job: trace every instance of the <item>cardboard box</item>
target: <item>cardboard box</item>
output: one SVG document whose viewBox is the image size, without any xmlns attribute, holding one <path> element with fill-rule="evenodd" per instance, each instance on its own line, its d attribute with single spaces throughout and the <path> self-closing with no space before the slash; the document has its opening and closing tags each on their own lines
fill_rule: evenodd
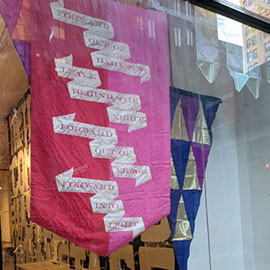
<svg viewBox="0 0 270 270">
<path fill-rule="evenodd" d="M 133 246 L 129 245 L 125 245 L 110 255 L 110 270 L 112 270 L 127 269 L 123 267 L 128 267 L 128 269 L 133 270 L 134 270 L 134 263 Z"/>
<path fill-rule="evenodd" d="M 153 226 L 148 230 L 141 235 L 141 240 L 144 242 L 163 242 L 169 239 L 171 233 L 168 222 L 167 217 L 166 217 L 162 219 L 160 223 Z"/>
<path fill-rule="evenodd" d="M 140 269 L 147 270 L 159 269 L 174 270 L 175 266 L 175 261 L 174 250 L 171 248 L 160 248 L 144 247 L 140 247 L 139 251 Z"/>
<path fill-rule="evenodd" d="M 91 252 L 90 254 L 89 263 L 89 268 L 87 269 L 92 270 L 98 270 L 102 269 L 100 267 L 100 260 L 99 256 L 94 253 Z"/>
</svg>

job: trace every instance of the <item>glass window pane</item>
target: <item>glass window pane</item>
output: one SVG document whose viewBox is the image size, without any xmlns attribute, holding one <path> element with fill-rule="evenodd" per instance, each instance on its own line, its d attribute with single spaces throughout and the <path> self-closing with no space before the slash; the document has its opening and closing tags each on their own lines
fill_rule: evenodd
<svg viewBox="0 0 270 270">
<path fill-rule="evenodd" d="M 251 39 L 248 39 L 246 43 L 247 44 L 247 48 L 250 48 L 251 46 Z"/>
<path fill-rule="evenodd" d="M 252 45 L 256 45 L 256 36 L 255 34 L 252 38 Z"/>
<path fill-rule="evenodd" d="M 42 117 L 47 117 L 51 123 L 53 115 L 47 113 L 47 108 L 31 107 L 31 99 L 39 97 L 35 92 L 35 84 L 28 92 L 28 78 L 13 43 L 21 48 L 30 42 L 13 40 L 7 31 L 3 31 L 0 54 L 0 67 L 3 75 L 0 81 L 0 111 L 6 110 L 0 117 L 0 210 L 2 222 L 5 253 L 5 270 L 14 269 L 13 261 L 19 264 L 52 262 L 66 265 L 71 269 L 100 269 L 104 270 L 123 269 L 143 270 L 174 269 L 175 253 L 180 252 L 180 269 L 197 270 L 268 270 L 270 263 L 270 217 L 269 213 L 270 195 L 270 35 L 193 5 L 187 0 L 60 0 L 57 9 L 64 2 L 64 8 L 74 10 L 73 17 L 61 8 L 58 13 L 68 17 L 59 22 L 54 21 L 50 9 L 50 1 L 34 0 L 35 4 L 47 1 L 48 21 L 43 20 L 48 32 L 40 33 L 50 45 L 48 49 L 31 47 L 40 51 L 31 57 L 38 62 L 42 54 L 47 61 L 40 61 L 40 67 L 51 67 L 50 73 L 31 72 L 37 77 L 49 74 L 48 80 L 40 80 L 40 86 L 45 83 L 59 94 L 59 115 L 76 114 L 76 123 L 98 121 L 105 115 L 102 126 L 119 128 L 119 143 L 110 146 L 103 141 L 97 142 L 97 147 L 104 144 L 104 151 L 115 153 L 120 149 L 140 146 L 144 151 L 136 151 L 137 159 L 133 157 L 129 160 L 118 157 L 95 159 L 89 151 L 89 138 L 72 139 L 66 148 L 58 149 L 57 143 L 67 140 L 66 133 L 58 134 L 58 139 L 44 139 L 44 154 L 57 153 L 66 157 L 71 150 L 78 166 L 64 161 L 62 172 L 74 166 L 74 176 L 67 176 L 67 181 L 77 178 L 79 182 L 107 169 L 106 179 L 112 176 L 114 172 L 111 161 L 116 166 L 139 167 L 149 160 L 156 170 L 152 173 L 163 173 L 163 167 L 156 167 L 156 157 L 152 154 L 140 157 L 147 147 L 147 136 L 155 143 L 155 151 L 161 147 L 156 141 L 157 133 L 141 135 L 141 130 L 129 130 L 127 123 L 111 122 L 112 118 L 117 119 L 119 113 L 123 121 L 134 121 L 147 110 L 157 122 L 164 117 L 162 107 L 166 102 L 160 98 L 159 88 L 166 72 L 168 84 L 164 91 L 182 93 L 181 98 L 171 95 L 171 131 L 173 135 L 171 149 L 160 149 L 159 156 L 172 149 L 177 158 L 172 160 L 172 193 L 177 197 L 171 204 L 178 207 L 170 227 L 166 217 L 127 245 L 108 257 L 101 257 L 62 238 L 33 223 L 30 219 L 31 169 L 31 133 L 30 127 L 33 122 L 37 125 Z M 82 206 L 73 204 L 74 194 L 59 194 L 55 201 L 62 196 L 72 211 L 62 212 L 75 216 L 74 224 L 77 220 L 76 213 L 85 211 L 83 218 L 84 224 L 96 223 L 95 215 L 88 199 L 94 195 L 84 194 Z M 230 1 L 269 18 L 270 0 Z M 137 190 L 145 212 L 150 213 L 152 205 L 145 198 L 146 190 L 139 185 L 132 194 L 125 194 L 130 209 L 137 215 L 138 205 L 133 206 L 132 201 Z M 76 24 L 89 19 L 86 15 L 110 22 L 115 31 L 93 30 L 92 18 L 88 30 Z M 92 85 L 87 77 L 83 82 L 80 77 L 89 69 L 98 70 L 103 84 L 99 86 Z M 140 98 L 137 106 L 123 106 L 121 96 L 132 90 Z M 150 62 L 154 64 L 146 71 L 151 73 L 148 81 L 141 83 L 135 74 Z M 107 212 L 102 212 L 101 227 L 109 242 L 114 239 L 120 243 L 121 230 L 111 236 L 103 227 Z M 124 186 L 118 192 L 125 192 L 135 179 L 119 179 L 115 176 L 117 183 Z M 49 60 L 49 55 L 56 54 L 65 78 L 59 78 L 54 60 Z M 150 102 L 154 97 L 160 100 L 159 115 L 154 115 Z M 51 190 L 56 189 L 55 175 L 60 174 L 54 168 L 47 173 L 53 178 Z M 153 198 L 156 190 L 161 189 L 152 178 L 153 188 L 149 193 Z M 93 66 L 94 55 L 104 62 L 102 66 Z M 125 145 L 122 133 L 135 138 Z M 90 36 L 94 46 L 85 46 L 85 36 Z M 142 131 L 149 130 L 152 123 L 148 117 Z M 158 31 L 158 20 L 163 17 L 163 31 Z M 33 112 L 39 108 L 41 117 L 32 118 Z M 171 231 L 178 229 L 178 237 L 170 237 Z M 54 132 L 51 124 L 43 137 Z M 92 163 L 87 167 L 81 160 L 81 156 Z M 64 99 L 71 103 L 70 107 L 63 108 Z M 123 23 L 121 15 L 128 15 L 127 23 Z M 51 48 L 55 45 L 62 50 L 56 53 Z M 85 155 L 77 152 L 83 144 Z M 132 231 L 123 231 L 131 240 Z M 11 251 L 18 247 L 15 260 Z M 64 217 L 59 228 L 67 225 Z M 164 72 L 158 65 L 169 66 Z M 86 114 L 88 108 L 93 109 L 91 116 Z M 62 58 L 72 54 L 72 61 Z M 115 5 L 115 9 L 109 9 L 106 4 Z M 101 21 L 95 21 L 95 27 L 102 25 Z M 6 56 L 12 52 L 12 57 L 6 61 Z M 32 147 L 37 147 L 37 142 L 33 139 Z M 115 90 L 122 93 L 114 98 Z M 96 106 L 102 106 L 102 110 L 95 111 Z M 93 9 L 83 8 L 90 3 Z M 148 90 L 155 89 L 155 96 Z M 164 198 L 155 197 L 160 203 Z M 144 251 L 148 252 L 153 256 L 146 256 Z M 186 268 L 187 253 L 190 254 Z M 0 15 L 0 24 L 5 28 Z M 48 97 L 48 106 L 53 102 Z M 212 109 L 219 104 L 218 111 Z M 123 87 L 122 76 L 126 79 Z M 136 100 L 128 97 L 128 102 Z M 73 130 L 71 123 L 66 125 Z M 20 19 L 18 29 L 22 27 Z M 42 120 L 40 126 L 45 129 Z M 122 216 L 116 222 L 120 224 Z M 145 91 L 140 91 L 143 84 Z M 61 209 L 61 205 L 54 210 Z"/>
<path fill-rule="evenodd" d="M 253 52 L 249 52 L 247 55 L 247 62 L 250 63 L 252 61 L 253 57 Z"/>
<path fill-rule="evenodd" d="M 269 52 L 270 50 L 270 42 L 267 42 L 265 45 L 265 52 Z"/>
<path fill-rule="evenodd" d="M 258 49 L 254 49 L 256 50 L 253 50 L 253 59 L 257 58 L 258 56 Z"/>
</svg>

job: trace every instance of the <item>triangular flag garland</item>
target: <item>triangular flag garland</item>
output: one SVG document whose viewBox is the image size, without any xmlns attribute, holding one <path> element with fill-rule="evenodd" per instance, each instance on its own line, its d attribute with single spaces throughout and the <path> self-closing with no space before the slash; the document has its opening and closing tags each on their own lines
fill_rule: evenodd
<svg viewBox="0 0 270 270">
<path fill-rule="evenodd" d="M 191 240 L 192 240 L 195 226 L 195 220 L 199 206 L 202 191 L 203 181 L 213 137 L 211 129 L 214 120 L 221 100 L 217 98 L 193 93 L 171 87 L 170 91 L 171 113 L 171 143 L 172 165 L 171 198 L 171 212 L 168 218 L 170 224 L 177 262 L 180 270 L 186 270 Z M 175 136 L 175 134 L 184 134 L 186 129 L 189 140 L 185 140 L 186 136 Z M 179 131 L 179 127 L 184 129 Z M 175 171 L 176 177 L 174 176 Z"/>
<path fill-rule="evenodd" d="M 259 97 L 260 88 L 262 80 L 260 67 L 257 67 L 257 68 L 253 70 L 248 73 L 249 75 L 249 79 L 246 84 L 251 93 L 255 99 L 258 99 Z"/>
<path fill-rule="evenodd" d="M 179 189 L 179 185 L 177 179 L 176 173 L 173 160 L 171 156 L 171 189 Z"/>
<path fill-rule="evenodd" d="M 198 7 L 195 7 L 195 29 L 196 41 L 197 59 L 197 63 L 198 67 L 201 71 L 206 80 L 210 83 L 214 82 L 219 72 L 221 66 L 220 57 L 220 51 L 218 39 L 217 26 L 216 14 L 214 13 Z"/>
<path fill-rule="evenodd" d="M 210 142 L 210 138 L 207 125 L 206 122 L 202 106 L 202 103 L 200 102 L 198 115 L 197 116 L 195 127 L 193 132 L 193 136 L 192 141 L 197 143 L 209 145 L 211 144 Z"/>
<path fill-rule="evenodd" d="M 196 165 L 196 163 L 192 148 L 191 146 L 187 165 L 186 169 L 184 182 L 183 186 L 183 190 L 201 190 L 201 188 L 199 184 L 197 172 Z"/>
<path fill-rule="evenodd" d="M 230 43 L 226 43 L 227 61 L 227 67 L 234 81 L 235 87 L 235 89 L 239 92 L 240 92 L 247 82 L 249 78 L 248 74 L 245 74 L 243 68 L 244 67 L 243 62 L 243 48 L 239 46 Z"/>
<path fill-rule="evenodd" d="M 30 0 L 0 0 L 0 13 L 3 17 L 10 35 L 11 36 L 16 50 L 24 66 L 26 72 L 29 77 L 31 71 L 30 64 L 30 49 L 31 51 L 30 44 Z"/>
<path fill-rule="evenodd" d="M 176 139 L 187 141 L 189 141 L 185 122 L 182 109 L 181 106 L 181 99 L 176 107 L 174 120 L 173 118 L 173 127 L 171 133 L 171 138 Z"/>
<path fill-rule="evenodd" d="M 235 44 L 226 43 L 227 61 L 227 67 L 234 81 L 235 87 L 235 88 L 239 93 L 242 89 L 246 85 L 255 99 L 259 99 L 259 93 L 262 79 L 261 75 L 261 71 L 260 67 L 258 67 L 251 71 L 247 73 L 244 73 L 243 66 L 244 68 L 243 59 L 243 49 L 241 46 L 233 45 Z"/>
<path fill-rule="evenodd" d="M 176 223 L 175 228 L 176 226 L 175 233 L 173 239 L 173 241 L 190 240 L 192 239 L 192 237 L 190 225 L 186 212 L 184 203 L 183 196 L 181 196 L 180 199 L 177 212 L 177 216 Z"/>
</svg>

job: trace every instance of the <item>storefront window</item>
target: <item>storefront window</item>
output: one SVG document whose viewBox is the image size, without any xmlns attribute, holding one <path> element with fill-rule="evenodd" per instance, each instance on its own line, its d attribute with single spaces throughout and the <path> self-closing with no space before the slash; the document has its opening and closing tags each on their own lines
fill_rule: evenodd
<svg viewBox="0 0 270 270">
<path fill-rule="evenodd" d="M 0 209 L 2 236 L 3 270 L 25 269 L 30 262 L 32 269 L 125 270 L 268 270 L 270 262 L 269 210 L 270 196 L 270 105 L 270 39 L 268 34 L 181 0 L 71 0 L 55 1 L 31 0 L 31 9 L 28 1 L 24 0 L 18 9 L 6 2 L 0 5 L 0 26 L 2 30 L 0 46 L 0 111 Z M 270 1 L 233 0 L 231 2 L 270 19 Z"/>
</svg>

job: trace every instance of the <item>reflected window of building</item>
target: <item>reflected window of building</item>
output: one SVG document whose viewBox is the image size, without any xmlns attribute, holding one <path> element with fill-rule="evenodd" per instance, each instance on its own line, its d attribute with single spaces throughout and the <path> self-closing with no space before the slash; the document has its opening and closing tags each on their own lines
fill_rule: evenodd
<svg viewBox="0 0 270 270">
<path fill-rule="evenodd" d="M 258 49 L 254 49 L 256 50 L 253 50 L 253 59 L 257 58 L 258 56 Z"/>
<path fill-rule="evenodd" d="M 189 46 L 193 46 L 193 39 L 194 41 L 193 35 L 193 31 L 189 29 L 187 31 L 187 45 Z"/>
<path fill-rule="evenodd" d="M 269 67 L 270 67 L 270 56 L 266 57 L 266 66 Z"/>
<path fill-rule="evenodd" d="M 253 65 L 249 65 L 251 66 L 248 66 L 248 72 L 252 71 L 253 69 Z"/>
<path fill-rule="evenodd" d="M 252 31 L 250 30 L 251 28 L 250 27 L 246 27 L 246 32 L 245 33 L 247 37 L 250 33 Z"/>
<path fill-rule="evenodd" d="M 269 42 L 265 44 L 265 52 L 266 52 L 270 51 L 270 42 Z"/>
<path fill-rule="evenodd" d="M 251 52 L 250 51 L 247 55 L 247 62 L 250 63 L 252 61 L 253 57 L 253 53 Z"/>
<path fill-rule="evenodd" d="M 252 38 L 252 45 L 256 45 L 256 36 L 255 34 Z"/>
<path fill-rule="evenodd" d="M 254 69 L 258 67 L 258 63 L 256 63 L 258 62 L 254 63 Z"/>
<path fill-rule="evenodd" d="M 253 4 L 253 0 L 248 0 L 244 2 L 246 7 L 248 7 L 252 5 Z"/>
<path fill-rule="evenodd" d="M 269 0 L 229 0 L 229 2 L 231 2 L 237 5 L 242 7 L 242 8 L 246 9 L 255 14 L 262 16 L 266 18 L 269 18 L 270 4 L 269 6 L 270 2 Z"/>
<path fill-rule="evenodd" d="M 248 48 L 252 47 L 251 46 L 251 39 L 248 39 L 246 42 L 247 49 Z"/>
<path fill-rule="evenodd" d="M 60 39 L 65 40 L 65 30 L 61 27 L 57 26 L 53 26 L 52 29 L 54 37 Z M 58 24 L 59 26 L 59 23 Z"/>
<path fill-rule="evenodd" d="M 174 36 L 175 40 L 175 46 L 177 47 L 181 47 L 182 45 L 182 33 L 181 35 L 182 31 L 181 28 L 175 27 L 174 26 L 174 30 L 175 38 Z"/>
</svg>

